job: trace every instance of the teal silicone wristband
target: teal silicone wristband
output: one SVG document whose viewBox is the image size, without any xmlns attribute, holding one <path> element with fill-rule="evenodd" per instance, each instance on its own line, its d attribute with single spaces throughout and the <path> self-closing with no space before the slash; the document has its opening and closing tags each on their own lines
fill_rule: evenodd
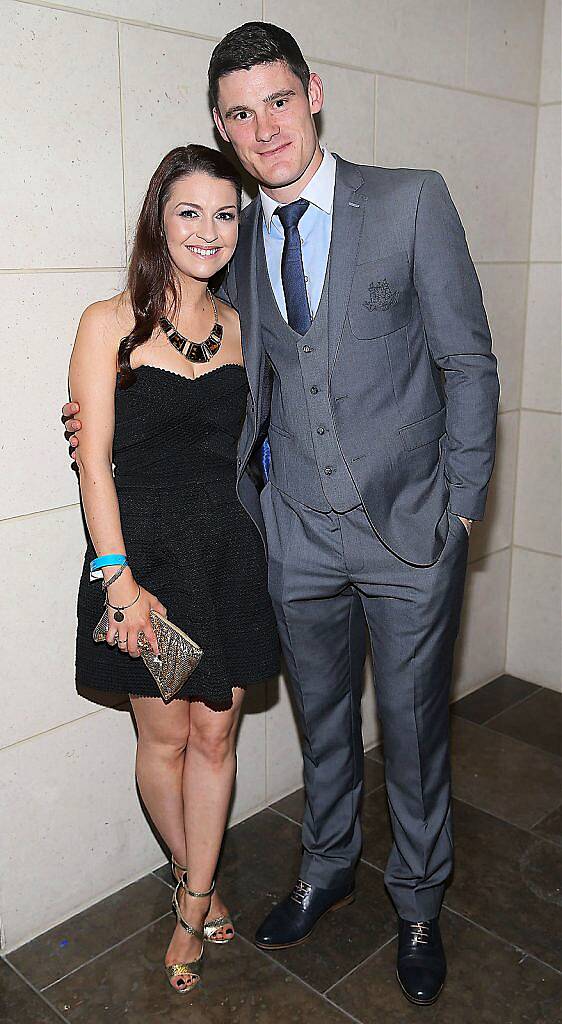
<svg viewBox="0 0 562 1024">
<path fill-rule="evenodd" d="M 90 572 L 109 566 L 117 565 L 118 566 L 125 564 L 127 560 L 126 556 L 121 554 L 110 554 L 98 557 L 91 561 L 90 566 Z"/>
<path fill-rule="evenodd" d="M 90 562 L 90 581 L 103 579 L 102 568 L 110 566 L 127 566 L 127 557 L 121 554 L 108 554 L 108 555 L 97 557 Z"/>
</svg>

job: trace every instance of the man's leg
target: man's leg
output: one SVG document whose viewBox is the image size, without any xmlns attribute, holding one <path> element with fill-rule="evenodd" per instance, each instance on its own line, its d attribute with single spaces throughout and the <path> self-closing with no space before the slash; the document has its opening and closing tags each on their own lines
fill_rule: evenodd
<svg viewBox="0 0 562 1024">
<path fill-rule="evenodd" d="M 432 567 L 418 568 L 403 563 L 374 538 L 362 513 L 349 514 L 344 535 L 348 564 L 355 562 L 353 578 L 361 593 L 372 640 L 376 692 L 384 739 L 386 782 L 394 839 L 384 878 L 400 919 L 397 975 L 403 991 L 412 1002 L 423 1004 L 433 1003 L 444 985 L 446 965 L 438 921 L 445 883 L 452 870 L 453 853 L 449 751 L 449 696 L 454 643 L 458 630 L 467 558 L 468 536 L 460 520 L 452 515 L 446 544 L 438 561 Z"/>
<path fill-rule="evenodd" d="M 263 503 L 268 539 L 269 586 L 286 663 L 302 727 L 306 804 L 303 825 L 303 856 L 302 879 L 325 888 L 352 881 L 361 843 L 358 814 L 363 774 L 363 753 L 361 727 L 362 674 L 365 655 L 365 621 L 360 600 L 349 586 L 341 557 L 341 539 L 335 516 L 306 509 L 273 489 Z"/>
<path fill-rule="evenodd" d="M 449 700 L 454 644 L 458 630 L 467 560 L 468 536 L 459 518 L 450 515 L 450 527 L 443 553 L 432 567 L 419 568 L 408 565 L 386 550 L 376 538 L 370 543 L 372 557 L 363 557 L 363 567 L 354 576 L 362 597 L 372 643 L 377 705 L 383 729 L 386 782 L 394 839 L 385 874 L 385 882 L 400 917 L 413 922 L 434 918 L 439 914 L 445 882 L 452 869 L 453 845 L 452 841 L 449 742 Z M 369 549 L 368 525 L 364 517 L 358 532 L 343 541 Z M 353 513 L 359 523 L 363 513 Z"/>
</svg>

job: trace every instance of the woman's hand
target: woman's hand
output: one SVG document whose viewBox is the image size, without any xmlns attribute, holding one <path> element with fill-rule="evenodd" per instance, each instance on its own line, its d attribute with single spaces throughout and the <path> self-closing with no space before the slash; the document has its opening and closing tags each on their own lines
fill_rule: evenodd
<svg viewBox="0 0 562 1024">
<path fill-rule="evenodd" d="M 108 596 L 111 605 L 132 605 L 123 611 L 124 619 L 119 622 L 115 620 L 115 611 L 108 606 L 109 626 L 105 641 L 111 646 L 118 645 L 120 650 L 135 658 L 140 656 L 138 645 L 138 633 L 143 632 L 155 655 L 159 654 L 157 640 L 150 618 L 150 611 L 154 610 L 162 615 L 166 616 L 166 610 L 154 595 L 141 587 L 139 599 L 134 601 L 139 591 L 139 586 L 129 571 L 123 581 L 122 577 L 109 587 Z"/>
</svg>

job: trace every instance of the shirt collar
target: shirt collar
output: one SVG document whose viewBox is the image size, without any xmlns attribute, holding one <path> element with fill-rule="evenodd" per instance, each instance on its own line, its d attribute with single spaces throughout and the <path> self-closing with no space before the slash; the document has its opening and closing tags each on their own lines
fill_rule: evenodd
<svg viewBox="0 0 562 1024">
<path fill-rule="evenodd" d="M 335 187 L 336 167 L 336 160 L 328 149 L 323 149 L 323 159 L 318 169 L 299 197 L 304 199 L 328 215 L 332 214 Z M 266 195 L 260 186 L 259 191 L 265 223 L 268 231 L 270 231 L 272 218 L 278 206 L 285 205 Z"/>
</svg>

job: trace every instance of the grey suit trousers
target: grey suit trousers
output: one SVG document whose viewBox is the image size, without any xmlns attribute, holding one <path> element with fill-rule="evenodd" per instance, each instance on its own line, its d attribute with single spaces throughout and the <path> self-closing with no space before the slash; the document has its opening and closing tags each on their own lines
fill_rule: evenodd
<svg viewBox="0 0 562 1024">
<path fill-rule="evenodd" d="M 385 871 L 385 882 L 399 916 L 410 921 L 425 920 L 438 916 L 453 857 L 449 747 L 449 695 L 454 643 L 458 630 L 468 551 L 468 533 L 459 518 L 449 513 L 449 532 L 440 558 L 430 567 L 415 567 L 401 560 L 384 545 L 373 530 L 361 506 L 342 514 L 313 511 L 267 484 L 260 496 L 268 540 L 269 587 L 304 736 L 304 772 L 306 793 L 301 878 L 322 888 L 351 882 L 361 849 L 360 810 L 363 770 L 360 704 L 366 618 L 372 647 L 377 705 L 383 729 L 387 793 L 394 840 Z"/>
</svg>

